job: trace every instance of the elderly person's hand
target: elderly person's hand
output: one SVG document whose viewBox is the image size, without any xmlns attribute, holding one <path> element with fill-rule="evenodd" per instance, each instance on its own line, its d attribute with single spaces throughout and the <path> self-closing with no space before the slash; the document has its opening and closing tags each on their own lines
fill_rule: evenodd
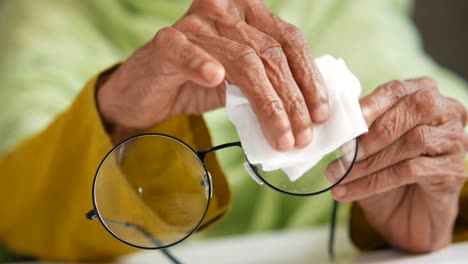
<svg viewBox="0 0 468 264">
<path fill-rule="evenodd" d="M 285 22 L 270 12 L 261 0 L 195 0 L 186 15 L 173 26 L 160 30 L 152 40 L 133 54 L 98 90 L 98 104 L 104 120 L 109 124 L 114 141 L 119 141 L 135 131 L 145 130 L 170 117 L 180 114 L 198 114 L 225 105 L 225 88 L 224 79 L 240 86 L 257 116 L 265 136 L 272 147 L 278 150 L 287 150 L 293 147 L 304 147 L 312 141 L 312 124 L 324 122 L 328 117 L 329 112 L 327 95 L 323 80 L 314 62 L 306 41 L 300 31 L 295 27 Z"/>
<path fill-rule="evenodd" d="M 458 198 L 466 177 L 464 158 L 468 148 L 468 138 L 463 129 L 467 121 L 466 109 L 459 103 L 440 94 L 434 82 L 427 78 L 401 82 L 393 81 L 378 88 L 375 92 L 361 100 L 361 105 L 365 119 L 370 128 L 369 133 L 360 137 L 360 149 L 358 155 L 358 161 L 346 179 L 332 191 L 333 197 L 340 201 L 357 201 L 364 211 L 369 223 L 393 246 L 415 253 L 432 251 L 448 245 L 451 241 L 454 223 L 458 210 Z M 327 175 L 331 181 L 335 181 L 334 176 L 342 175 L 341 161 L 337 161 L 328 166 Z"/>
</svg>

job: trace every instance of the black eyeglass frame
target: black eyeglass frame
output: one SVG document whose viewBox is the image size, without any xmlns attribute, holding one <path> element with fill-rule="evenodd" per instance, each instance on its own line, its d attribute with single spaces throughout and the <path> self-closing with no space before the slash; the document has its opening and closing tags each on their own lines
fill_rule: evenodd
<svg viewBox="0 0 468 264">
<path fill-rule="evenodd" d="M 97 218 L 107 231 L 115 238 L 123 243 L 136 248 L 147 250 L 165 249 L 173 246 L 185 240 L 198 230 L 204 221 L 210 205 L 213 189 L 211 176 L 206 167 L 206 163 L 205 158 L 207 154 L 215 151 L 232 147 L 238 147 L 243 150 L 242 145 L 240 141 L 222 144 L 203 151 L 197 151 L 183 141 L 175 137 L 166 134 L 158 133 L 144 133 L 128 138 L 114 146 L 104 157 L 100 163 L 94 177 L 92 189 L 92 199 L 94 208 L 87 213 L 86 212 L 86 217 L 89 221 Z M 147 136 L 159 136 L 168 138 L 176 141 L 184 146 L 197 156 L 205 172 L 205 178 L 209 180 L 205 182 L 208 186 L 208 191 L 209 195 L 205 211 L 196 226 L 187 235 L 175 242 L 166 245 L 153 247 L 147 247 L 136 245 L 119 238 L 105 223 L 105 219 L 103 219 L 99 212 L 96 199 L 96 186 L 99 173 L 103 164 L 112 153 L 123 144 L 132 140 Z M 244 154 L 245 159 L 256 176 L 259 179 L 266 185 L 274 190 L 287 195 L 303 197 L 319 195 L 332 189 L 343 181 L 351 171 L 356 161 L 358 152 L 359 144 L 358 138 L 355 138 L 355 152 L 353 158 L 349 167 L 343 176 L 337 181 L 328 187 L 321 190 L 309 193 L 295 193 L 286 191 L 278 188 L 270 183 L 262 177 L 255 166 L 251 164 L 246 155 Z M 329 247 L 329 255 L 333 260 L 334 252 L 333 247 L 334 239 L 336 216 L 337 201 L 334 201 L 331 224 Z M 134 225 L 130 223 L 122 223 L 125 224 Z"/>
</svg>

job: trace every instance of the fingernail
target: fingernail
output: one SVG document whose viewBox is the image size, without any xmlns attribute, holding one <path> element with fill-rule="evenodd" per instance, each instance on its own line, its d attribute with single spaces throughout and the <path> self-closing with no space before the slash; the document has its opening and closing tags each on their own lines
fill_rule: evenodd
<svg viewBox="0 0 468 264">
<path fill-rule="evenodd" d="M 300 132 L 297 137 L 295 142 L 297 147 L 302 148 L 306 147 L 307 146 L 311 143 L 312 139 L 312 129 L 308 128 Z"/>
<path fill-rule="evenodd" d="M 212 62 L 208 62 L 204 64 L 203 64 L 201 68 L 201 72 L 203 76 L 207 81 L 212 81 L 220 78 L 222 78 L 218 76 L 223 74 L 223 68 L 216 64 Z"/>
<path fill-rule="evenodd" d="M 347 188 L 344 186 L 338 186 L 333 189 L 333 192 L 336 196 L 337 197 L 341 198 L 342 197 L 347 193 Z"/>
<path fill-rule="evenodd" d="M 329 181 L 329 182 L 334 183 L 336 182 L 335 178 L 331 175 L 327 173 L 326 172 L 326 176 Z"/>
<path fill-rule="evenodd" d="M 329 107 L 327 103 L 323 103 L 318 107 L 317 107 L 313 113 L 313 119 L 315 122 L 322 123 L 326 121 L 328 119 L 329 115 Z"/>
<path fill-rule="evenodd" d="M 328 175 L 328 174 L 333 178 L 333 182 L 335 182 L 343 176 L 345 172 L 345 169 L 342 161 L 341 160 L 337 160 L 330 165 L 329 166 L 326 171 L 327 177 Z"/>
<path fill-rule="evenodd" d="M 294 144 L 294 138 L 292 133 L 290 132 L 289 132 L 280 137 L 280 138 L 278 142 L 278 149 L 283 151 L 288 150 L 292 148 Z"/>
<path fill-rule="evenodd" d="M 325 172 L 327 177 L 330 182 L 335 183 L 336 181 L 336 175 L 335 177 L 336 173 L 334 167 L 335 167 L 334 164 L 331 164 L 331 165 L 327 167 Z"/>
</svg>

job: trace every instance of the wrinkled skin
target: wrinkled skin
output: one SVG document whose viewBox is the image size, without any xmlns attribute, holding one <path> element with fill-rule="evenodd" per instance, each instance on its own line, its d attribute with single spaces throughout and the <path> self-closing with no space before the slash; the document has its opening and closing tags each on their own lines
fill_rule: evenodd
<svg viewBox="0 0 468 264">
<path fill-rule="evenodd" d="M 273 148 L 284 151 L 294 147 L 304 147 L 313 140 L 312 124 L 326 121 L 329 114 L 326 89 L 303 36 L 297 28 L 285 22 L 270 12 L 260 0 L 195 0 L 186 15 L 173 26 L 160 30 L 152 40 L 139 49 L 100 85 L 97 96 L 99 108 L 113 140 L 117 142 L 151 127 L 166 119 L 179 114 L 198 114 L 223 106 L 225 102 L 224 79 L 239 85 L 253 107 L 266 138 Z M 468 145 L 463 129 L 466 123 L 466 111 L 460 104 L 441 95 L 432 80 L 425 78 L 403 82 L 391 82 L 380 87 L 375 92 L 360 101 L 366 121 L 370 128 L 369 133 L 360 138 L 359 160 L 345 182 L 331 192 L 339 201 L 357 201 L 364 211 L 369 222 L 394 246 L 412 252 L 427 252 L 443 247 L 451 241 L 453 225 L 457 212 L 458 197 L 466 176 L 464 158 Z M 326 171 L 330 181 L 336 181 L 334 175 L 342 175 L 340 163 L 336 162 Z"/>
<path fill-rule="evenodd" d="M 336 188 L 332 191 L 334 198 L 340 201 L 356 201 L 363 210 L 370 224 L 393 246 L 415 253 L 427 252 L 442 248 L 451 242 L 454 223 L 458 212 L 458 199 L 466 177 L 464 158 L 468 148 L 468 138 L 463 129 L 467 121 L 466 109 L 459 103 L 440 94 L 434 82 L 427 78 L 402 82 L 394 81 L 381 86 L 373 93 L 361 100 L 361 106 L 367 123 L 370 127 L 368 134 L 361 136 L 358 160 L 348 177 Z M 328 166 L 327 175 L 331 181 L 336 181 L 335 176 L 343 173 L 342 161 L 337 161 Z"/>
<path fill-rule="evenodd" d="M 98 91 L 98 104 L 103 118 L 111 129 L 111 134 L 115 142 L 153 126 L 166 119 L 179 114 L 199 114 L 223 106 L 225 102 L 225 88 L 224 79 L 240 86 L 257 116 L 266 139 L 274 149 L 283 151 L 296 147 L 304 147 L 312 141 L 312 124 L 326 121 L 329 114 L 327 93 L 323 80 L 314 62 L 307 44 L 301 32 L 295 27 L 285 22 L 270 12 L 261 0 L 195 0 L 187 13 L 174 26 L 161 29 L 151 41 L 138 50 L 113 73 Z"/>
</svg>

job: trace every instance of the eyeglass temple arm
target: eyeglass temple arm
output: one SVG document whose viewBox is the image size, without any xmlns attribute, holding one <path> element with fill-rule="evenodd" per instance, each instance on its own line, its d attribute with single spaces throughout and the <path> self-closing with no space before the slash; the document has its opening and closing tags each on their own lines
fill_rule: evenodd
<svg viewBox="0 0 468 264">
<path fill-rule="evenodd" d="M 336 225 L 337 217 L 338 205 L 338 201 L 334 200 L 333 199 L 333 204 L 330 225 L 329 241 L 328 246 L 328 254 L 329 258 L 333 263 L 335 260 L 335 241 Z"/>
<path fill-rule="evenodd" d="M 158 240 L 151 235 L 151 233 L 141 226 L 137 224 L 127 222 L 123 222 L 115 220 L 104 218 L 102 219 L 106 222 L 131 228 L 138 231 L 140 233 L 153 243 L 156 247 L 161 247 L 162 245 Z M 97 218 L 97 215 L 94 208 L 93 210 L 92 210 L 86 214 L 86 218 L 89 220 L 93 220 Z"/>
<path fill-rule="evenodd" d="M 208 153 L 223 149 L 233 147 L 238 147 L 242 148 L 241 142 L 239 140 L 238 142 L 234 142 L 222 144 L 203 151 L 198 151 L 197 154 L 198 155 L 200 159 L 204 160 L 205 157 Z"/>
<path fill-rule="evenodd" d="M 156 246 L 158 247 L 162 247 L 162 245 L 160 241 L 154 237 L 151 233 L 141 226 L 137 224 L 127 222 L 123 222 L 105 218 L 103 218 L 104 221 L 118 225 L 131 228 L 135 230 L 141 234 L 152 243 Z M 181 262 L 170 253 L 166 248 L 162 248 L 161 250 L 163 254 L 167 257 L 175 264 L 181 264 Z M 89 220 L 97 219 L 97 215 L 95 209 L 93 209 L 86 214 L 86 218 Z"/>
</svg>

